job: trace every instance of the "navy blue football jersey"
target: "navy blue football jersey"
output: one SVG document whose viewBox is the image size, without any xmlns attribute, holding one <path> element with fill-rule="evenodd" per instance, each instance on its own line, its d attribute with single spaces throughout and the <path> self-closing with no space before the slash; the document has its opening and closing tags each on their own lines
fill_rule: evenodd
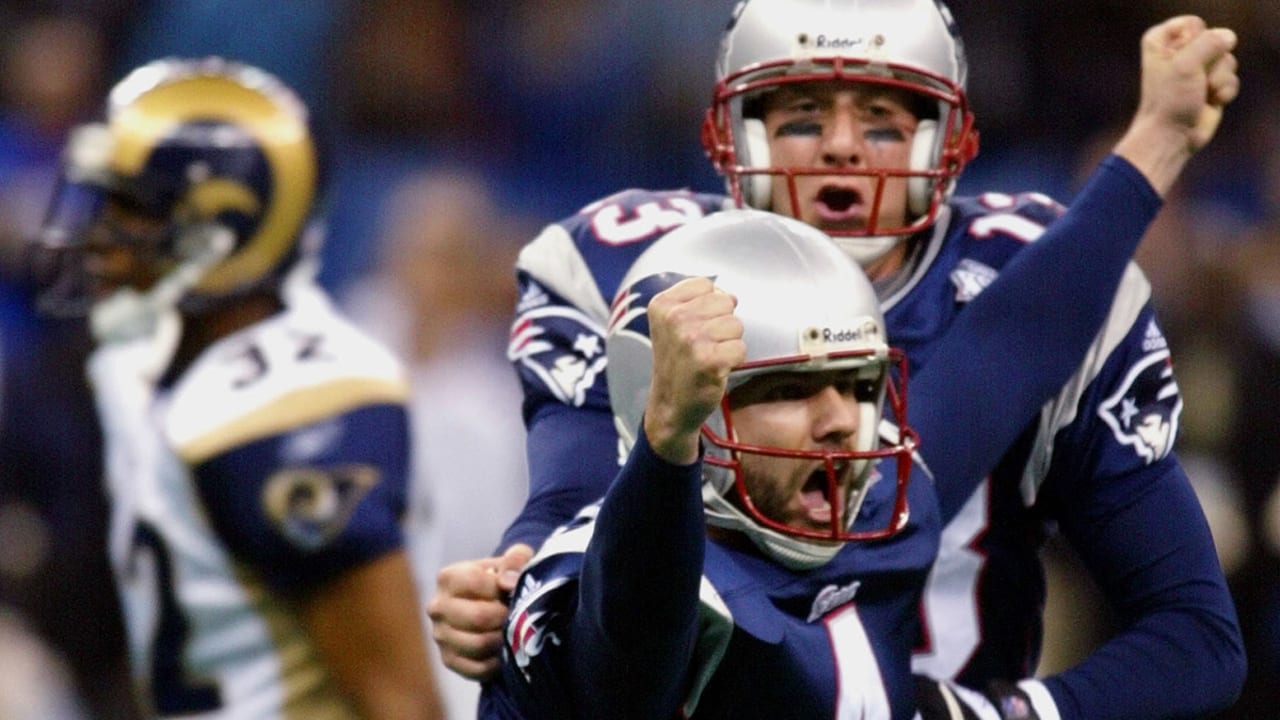
<svg viewBox="0 0 1280 720">
<path fill-rule="evenodd" d="M 938 481 L 945 526 L 939 556 L 926 586 L 922 608 L 922 638 L 913 663 L 918 672 L 980 688 L 993 678 L 1024 678 L 1035 673 L 1040 651 L 1045 585 L 1039 553 L 1048 534 L 1059 530 L 1083 556 L 1130 630 L 1085 664 L 1046 681 L 1063 717 L 1156 717 L 1185 712 L 1206 682 L 1194 675 L 1206 669 L 1196 654 L 1223 652 L 1217 641 L 1232 638 L 1235 618 L 1203 517 L 1172 450 L 1182 407 L 1167 344 L 1150 305 L 1151 288 L 1139 269 L 1131 265 L 1124 273 L 1106 319 L 1071 378 L 1032 418 L 977 487 L 950 477 Z M 882 301 L 892 342 L 906 352 L 912 373 L 951 358 L 937 351 L 940 340 L 971 303 L 1060 216 L 1062 209 L 1044 196 L 989 194 L 951 202 L 949 230 L 924 247 L 911 275 Z M 1043 355 L 1042 347 L 1010 347 L 999 371 L 1014 375 Z M 1134 681 L 1133 671 L 1158 656 L 1160 683 Z M 1179 643 L 1160 643 L 1161 623 L 1189 623 Z M 1187 677 L 1185 698 L 1164 688 L 1172 674 Z M 1166 546 L 1138 547 L 1132 535 L 1168 538 Z M 1074 307 L 1045 307 L 1046 324 Z M 1088 266 L 1074 270 L 1080 283 L 1087 281 Z M 1177 547 L 1183 567 L 1167 560 Z M 1184 612 L 1194 606 L 1194 621 Z"/>
<path fill-rule="evenodd" d="M 910 520 L 905 529 L 886 542 L 848 544 L 830 563 L 811 571 L 790 570 L 750 548 L 705 539 L 699 466 L 673 467 L 654 455 L 643 439 L 601 505 L 593 505 L 546 541 L 515 589 L 504 645 L 504 680 L 487 691 L 481 716 L 516 718 L 672 717 L 709 718 L 849 717 L 909 718 L 914 712 L 909 657 L 919 590 L 937 549 L 939 518 L 929 479 L 918 476 L 909 486 Z M 886 526 L 894 509 L 894 481 L 875 479 L 854 528 Z"/>
</svg>

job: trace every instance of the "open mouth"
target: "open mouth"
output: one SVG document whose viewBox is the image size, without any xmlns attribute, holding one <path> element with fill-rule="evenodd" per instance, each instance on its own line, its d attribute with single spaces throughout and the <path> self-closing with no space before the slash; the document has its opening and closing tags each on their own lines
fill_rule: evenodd
<svg viewBox="0 0 1280 720">
<path fill-rule="evenodd" d="M 825 527 L 829 526 L 832 521 L 832 507 L 830 495 L 830 486 L 827 473 L 825 468 L 819 466 L 808 478 L 800 490 L 800 501 L 806 519 L 812 523 Z M 843 464 L 837 467 L 837 477 L 843 468 Z"/>
<path fill-rule="evenodd" d="M 816 207 L 819 217 L 825 222 L 848 222 L 858 218 L 858 214 L 863 205 L 862 193 L 855 189 L 848 187 L 832 185 L 825 185 L 818 193 L 816 199 Z"/>
</svg>

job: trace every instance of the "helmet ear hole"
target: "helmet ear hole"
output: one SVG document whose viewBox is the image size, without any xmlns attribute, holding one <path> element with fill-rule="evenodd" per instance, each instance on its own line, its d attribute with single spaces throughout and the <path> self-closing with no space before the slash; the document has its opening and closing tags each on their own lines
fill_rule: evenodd
<svg viewBox="0 0 1280 720">
<path fill-rule="evenodd" d="M 770 155 L 766 130 L 763 120 L 751 118 L 743 118 L 744 143 L 747 153 L 746 161 L 751 168 L 767 168 L 770 164 Z M 743 199 L 749 206 L 761 209 L 771 209 L 772 201 L 771 189 L 772 185 L 772 176 L 766 173 L 752 173 L 741 178 Z"/>
<path fill-rule="evenodd" d="M 910 170 L 918 172 L 922 172 L 936 169 L 941 155 L 937 120 L 922 119 L 918 123 L 913 139 L 909 162 Z M 914 176 L 908 179 L 908 209 L 912 216 L 921 216 L 928 212 L 934 188 L 939 181 L 935 178 Z"/>
</svg>

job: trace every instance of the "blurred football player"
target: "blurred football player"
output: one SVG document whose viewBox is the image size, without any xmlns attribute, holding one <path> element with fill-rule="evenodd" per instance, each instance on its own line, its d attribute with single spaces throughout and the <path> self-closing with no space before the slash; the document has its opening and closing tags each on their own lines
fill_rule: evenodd
<svg viewBox="0 0 1280 720">
<path fill-rule="evenodd" d="M 216 58 L 160 60 L 136 69 L 110 91 L 104 121 L 77 127 L 66 143 L 63 176 L 38 246 L 53 277 L 40 303 L 52 313 L 86 312 L 98 345 L 87 363 L 106 442 L 108 487 L 112 505 L 109 550 L 124 611 L 137 693 L 149 716 L 229 718 L 441 718 L 426 655 L 423 619 L 400 529 L 408 463 L 405 377 L 392 355 L 336 314 L 313 278 L 317 237 L 310 229 L 318 179 L 317 157 L 305 109 L 290 89 L 262 70 Z"/>
<path fill-rule="evenodd" d="M 961 41 L 948 10 L 934 0 L 750 0 L 740 3 L 723 38 L 714 97 L 703 132 L 708 153 L 728 182 L 731 197 L 633 190 L 613 195 L 548 228 L 523 249 L 517 268 L 522 290 L 509 353 L 525 384 L 531 490 L 529 505 L 501 542 L 506 555 L 446 568 L 432 604 L 433 632 L 451 668 L 481 678 L 496 668 L 503 592 L 511 590 L 511 574 L 556 524 L 604 490 L 617 454 L 594 439 L 612 433 L 603 339 L 612 295 L 629 264 L 656 238 L 686 222 L 739 204 L 765 208 L 815 224 L 867 270 L 880 298 L 890 339 L 907 352 L 912 374 L 955 359 L 937 348 L 946 331 L 1030 243 L 1074 216 L 1072 231 L 1085 240 L 1143 230 L 1120 227 L 1136 185 L 1164 196 L 1192 155 L 1213 137 L 1225 105 L 1238 93 L 1232 33 L 1186 15 L 1155 26 L 1143 36 L 1143 94 L 1130 127 L 1095 176 L 1112 185 L 1097 203 L 1064 209 L 1042 194 L 951 197 L 955 179 L 977 150 L 974 122 L 964 90 L 967 69 Z M 1202 512 L 1172 451 L 1181 406 L 1166 343 L 1149 305 L 1150 287 L 1136 266 L 1127 272 L 1095 345 L 1071 358 L 1078 371 L 1043 408 L 1016 419 L 1024 430 L 999 460 L 964 475 L 936 477 L 945 531 L 920 610 L 923 626 L 915 666 L 922 675 L 991 692 L 1007 717 L 1118 718 L 1178 717 L 1209 713 L 1232 702 L 1246 671 L 1237 620 Z M 1042 681 L 1029 679 L 1038 659 L 1044 584 L 1037 550 L 1055 526 L 1074 545 L 1120 614 L 1122 631 L 1077 667 Z M 973 429 L 957 424 L 921 441 L 925 461 L 936 464 L 972 440 Z M 1036 372 L 1050 349 L 1031 343 L 1008 351 L 991 372 Z M 1071 314 L 1072 300 L 1041 304 L 1036 322 L 1051 326 Z M 950 685 L 923 683 L 921 703 L 925 713 Z M 1033 292 L 1019 302 L 1039 303 Z"/>
</svg>

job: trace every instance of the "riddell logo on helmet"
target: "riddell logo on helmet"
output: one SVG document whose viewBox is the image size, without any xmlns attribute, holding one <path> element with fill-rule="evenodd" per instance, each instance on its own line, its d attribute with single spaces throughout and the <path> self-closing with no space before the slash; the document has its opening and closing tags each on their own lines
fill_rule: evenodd
<svg viewBox="0 0 1280 720">
<path fill-rule="evenodd" d="M 843 328 L 839 329 L 825 328 L 822 329 L 822 340 L 826 343 L 844 343 L 861 341 L 878 334 L 878 329 L 874 323 L 869 323 L 859 328 Z"/>
<path fill-rule="evenodd" d="M 831 37 L 824 35 L 817 35 L 815 42 L 815 47 L 819 49 L 847 49 L 863 45 L 866 41 L 865 38 Z"/>
</svg>

